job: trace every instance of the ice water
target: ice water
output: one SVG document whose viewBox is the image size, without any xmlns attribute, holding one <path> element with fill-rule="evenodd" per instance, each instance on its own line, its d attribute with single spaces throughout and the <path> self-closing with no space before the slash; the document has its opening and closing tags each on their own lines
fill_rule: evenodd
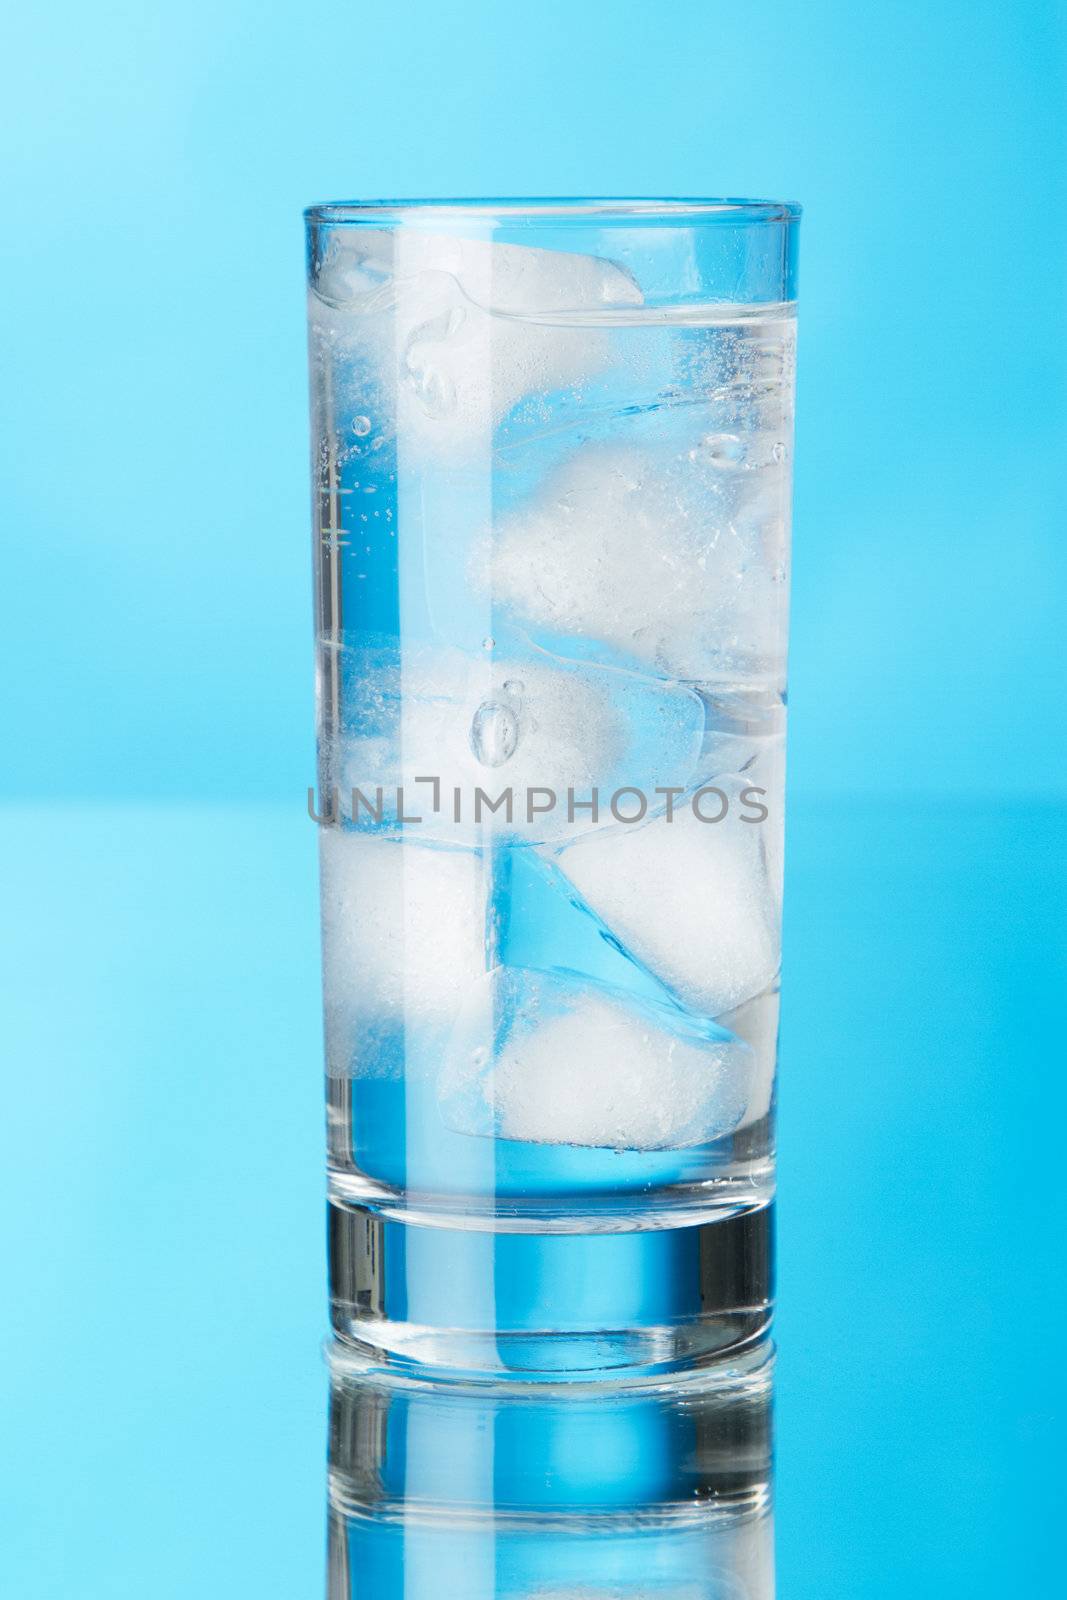
<svg viewBox="0 0 1067 1600">
<path fill-rule="evenodd" d="M 414 210 L 398 226 L 312 216 L 309 291 L 320 741 L 313 813 L 319 818 L 335 1329 L 342 1335 L 453 1368 L 579 1371 L 677 1364 L 757 1335 L 768 1316 L 782 870 L 784 696 L 794 341 L 790 275 L 754 256 L 748 229 L 706 240 L 694 224 L 580 227 Z M 757 267 L 775 288 L 746 299 L 743 287 Z"/>
</svg>

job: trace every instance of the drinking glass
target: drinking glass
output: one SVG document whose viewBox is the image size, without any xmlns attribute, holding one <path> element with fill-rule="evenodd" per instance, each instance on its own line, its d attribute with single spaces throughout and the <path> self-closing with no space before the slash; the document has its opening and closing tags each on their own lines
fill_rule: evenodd
<svg viewBox="0 0 1067 1600">
<path fill-rule="evenodd" d="M 336 1335 L 414 1363 L 465 1373 L 583 1374 L 677 1369 L 760 1337 L 771 1312 L 774 1099 L 779 998 L 785 669 L 794 381 L 796 206 L 758 200 L 554 200 L 330 203 L 307 211 L 319 769 L 308 807 L 320 827 L 332 1306 Z"/>
</svg>

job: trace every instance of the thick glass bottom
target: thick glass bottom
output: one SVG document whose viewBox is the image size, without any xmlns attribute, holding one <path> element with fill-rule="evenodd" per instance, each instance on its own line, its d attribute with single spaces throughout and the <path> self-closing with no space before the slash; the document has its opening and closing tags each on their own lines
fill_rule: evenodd
<svg viewBox="0 0 1067 1600">
<path fill-rule="evenodd" d="M 665 1373 L 719 1359 L 758 1340 L 768 1329 L 773 1303 L 773 1206 L 765 1204 L 678 1225 L 579 1232 L 496 1231 L 461 1219 L 402 1220 L 365 1205 L 347 1205 L 334 1196 L 329 1207 L 332 1323 L 338 1339 L 407 1366 L 478 1377 L 511 1373 L 527 1379 L 589 1380 L 595 1377 Z"/>
</svg>

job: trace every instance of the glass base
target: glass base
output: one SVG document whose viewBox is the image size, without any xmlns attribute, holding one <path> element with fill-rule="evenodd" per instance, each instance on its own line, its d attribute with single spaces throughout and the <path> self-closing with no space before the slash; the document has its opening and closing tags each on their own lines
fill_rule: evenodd
<svg viewBox="0 0 1067 1600">
<path fill-rule="evenodd" d="M 549 1233 L 489 1231 L 488 1227 L 407 1221 L 333 1198 L 329 1207 L 332 1324 L 338 1339 L 395 1362 L 471 1376 L 513 1373 L 529 1379 L 584 1380 L 604 1376 L 666 1373 L 718 1359 L 757 1340 L 767 1331 L 772 1313 L 773 1205 L 767 1204 L 698 1223 L 636 1231 Z"/>
</svg>

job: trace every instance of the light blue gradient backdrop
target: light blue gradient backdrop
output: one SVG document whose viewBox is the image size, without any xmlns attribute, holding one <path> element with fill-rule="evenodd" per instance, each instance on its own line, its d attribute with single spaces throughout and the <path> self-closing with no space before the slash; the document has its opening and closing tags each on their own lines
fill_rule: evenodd
<svg viewBox="0 0 1067 1600">
<path fill-rule="evenodd" d="M 5 1013 L 4 1217 L 13 1225 L 4 1338 L 1 1589 L 24 1599 L 320 1594 L 322 1245 L 313 832 L 299 813 L 313 755 L 301 206 L 350 195 L 751 193 L 803 201 L 786 1001 L 783 1046 L 783 1276 L 780 1504 L 783 1597 L 998 1596 L 1055 1589 L 1051 1500 L 1061 1452 L 1062 1208 L 1057 1168 L 1064 894 L 1065 303 L 1065 7 L 1052 3 L 608 3 L 140 4 L 24 6 L 7 24 L 0 97 L 4 134 L 3 598 Z"/>
</svg>

